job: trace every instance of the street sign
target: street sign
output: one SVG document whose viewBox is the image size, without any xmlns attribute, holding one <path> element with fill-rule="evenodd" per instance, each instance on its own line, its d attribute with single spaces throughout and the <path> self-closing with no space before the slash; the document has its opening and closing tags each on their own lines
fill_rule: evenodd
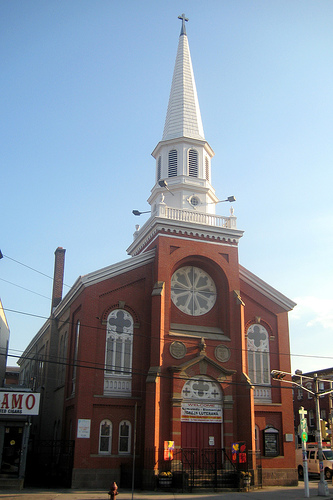
<svg viewBox="0 0 333 500">
<path fill-rule="evenodd" d="M 300 421 L 301 429 L 305 431 L 307 426 L 307 422 L 306 418 L 302 418 Z"/>
<path fill-rule="evenodd" d="M 301 435 L 301 438 L 303 442 L 307 442 L 308 438 L 308 436 L 307 432 L 303 431 Z"/>
</svg>

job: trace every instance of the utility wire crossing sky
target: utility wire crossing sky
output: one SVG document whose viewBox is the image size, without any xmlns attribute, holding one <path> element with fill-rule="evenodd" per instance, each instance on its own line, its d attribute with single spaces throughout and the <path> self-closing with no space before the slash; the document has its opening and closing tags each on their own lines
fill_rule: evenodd
<svg viewBox="0 0 333 500">
<path fill-rule="evenodd" d="M 329 0 L 281 0 L 277 2 L 235 0 L 183 1 L 154 2 L 73 0 L 61 3 L 54 0 L 27 2 L 14 0 L 0 3 L 0 57 L 3 70 L 1 82 L 1 161 L 2 227 L 0 271 L 0 296 L 11 331 L 10 352 L 15 356 L 22 352 L 50 314 L 54 252 L 59 245 L 66 249 L 65 282 L 70 287 L 79 276 L 128 258 L 126 251 L 132 241 L 135 225 L 144 223 L 148 215 L 134 216 L 131 210 L 148 211 L 147 201 L 155 181 L 155 162 L 150 154 L 162 137 L 179 35 L 179 14 L 186 12 L 186 31 L 188 35 L 205 136 L 215 153 L 212 163 L 212 183 L 220 200 L 234 195 L 237 201 L 232 204 L 239 229 L 244 230 L 239 246 L 239 263 L 298 304 L 289 316 L 292 368 L 307 371 L 333 366 L 332 337 L 333 330 L 332 267 L 333 226 L 332 221 L 333 96 L 332 35 L 333 3 Z M 228 216 L 229 204 L 219 203 L 216 210 Z"/>
</svg>

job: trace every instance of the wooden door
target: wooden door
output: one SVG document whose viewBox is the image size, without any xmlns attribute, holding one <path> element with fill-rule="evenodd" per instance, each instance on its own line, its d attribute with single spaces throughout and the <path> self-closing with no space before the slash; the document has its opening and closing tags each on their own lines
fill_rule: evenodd
<svg viewBox="0 0 333 500">
<path fill-rule="evenodd" d="M 216 448 L 217 449 L 221 448 L 221 423 L 197 422 L 182 422 L 181 427 L 181 447 L 183 448 L 212 449 Z"/>
</svg>

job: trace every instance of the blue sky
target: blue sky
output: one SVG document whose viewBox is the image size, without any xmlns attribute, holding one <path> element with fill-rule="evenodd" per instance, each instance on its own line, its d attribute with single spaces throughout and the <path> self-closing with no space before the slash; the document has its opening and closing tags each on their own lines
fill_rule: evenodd
<svg viewBox="0 0 333 500">
<path fill-rule="evenodd" d="M 136 224 L 145 222 L 131 215 L 132 209 L 149 210 L 147 199 L 154 182 L 155 166 L 151 153 L 162 137 L 181 22 L 176 18 L 184 11 L 189 19 L 187 30 L 206 139 L 216 153 L 212 163 L 212 182 L 219 199 L 235 194 L 237 201 L 234 205 L 238 228 L 245 231 L 239 246 L 239 263 L 299 304 L 290 315 L 290 334 L 293 369 L 314 370 L 333 366 L 333 299 L 331 294 L 333 229 L 332 224 L 333 97 L 332 34 L 333 4 L 332 0 L 234 0 L 178 1 L 4 0 L 0 3 L 1 113 L 1 228 L 0 295 L 11 331 L 10 354 L 20 355 L 49 314 L 54 258 L 54 251 L 59 246 L 66 248 L 65 284 L 71 286 L 79 276 L 125 259 Z M 219 204 L 218 213 L 228 215 L 226 205 Z"/>
</svg>

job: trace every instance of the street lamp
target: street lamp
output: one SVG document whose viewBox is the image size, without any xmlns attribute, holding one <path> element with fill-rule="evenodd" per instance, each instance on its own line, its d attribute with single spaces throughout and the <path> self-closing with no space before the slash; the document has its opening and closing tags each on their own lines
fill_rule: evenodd
<svg viewBox="0 0 333 500">
<path fill-rule="evenodd" d="M 166 181 L 165 180 L 162 180 L 158 181 L 159 186 L 168 190 L 171 194 L 172 195 L 174 196 L 174 193 L 171 191 L 170 190 Z"/>
<path fill-rule="evenodd" d="M 235 196 L 231 196 L 227 197 L 225 200 L 221 200 L 215 203 L 218 204 L 216 203 L 227 202 L 235 202 L 236 200 Z"/>
<path fill-rule="evenodd" d="M 140 216 L 141 214 L 150 213 L 150 209 L 149 211 L 142 211 L 136 210 L 132 210 L 132 213 L 136 216 Z"/>
</svg>

